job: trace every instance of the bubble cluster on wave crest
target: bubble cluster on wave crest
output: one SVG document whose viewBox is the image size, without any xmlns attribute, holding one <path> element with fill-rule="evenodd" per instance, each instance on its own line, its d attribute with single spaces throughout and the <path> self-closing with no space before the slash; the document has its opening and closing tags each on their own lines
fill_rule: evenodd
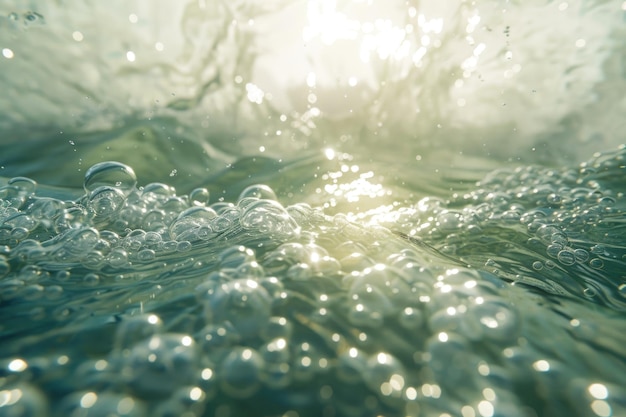
<svg viewBox="0 0 626 417">
<path fill-rule="evenodd" d="M 84 197 L 71 202 L 38 196 L 35 182 L 15 177 L 2 188 L 2 275 L 0 279 L 0 331 L 4 342 L 0 362 L 0 414 L 27 416 L 240 416 L 244 415 L 337 416 L 483 416 L 570 415 L 581 408 L 602 417 L 626 412 L 623 402 L 625 367 L 612 343 L 622 346 L 625 341 L 610 333 L 619 316 L 599 318 L 583 305 L 574 310 L 555 311 L 491 273 L 458 266 L 449 249 L 437 251 L 417 241 L 408 241 L 381 227 L 362 227 L 340 214 L 331 217 L 302 203 L 284 207 L 270 188 L 260 184 L 245 189 L 236 202 L 210 202 L 208 192 L 200 188 L 182 197 L 166 184 L 150 184 L 139 188 L 131 167 L 110 161 L 87 170 Z M 464 213 L 440 221 L 448 233 L 463 226 Z M 596 334 L 605 350 L 602 359 L 593 354 L 591 341 Z M 423 229 L 425 235 L 438 233 L 435 227 Z"/>
<path fill-rule="evenodd" d="M 494 171 L 478 184 L 476 190 L 455 194 L 449 199 L 426 197 L 414 204 L 398 209 L 396 224 L 383 223 L 391 228 L 408 235 L 408 239 L 416 239 L 432 245 L 443 254 L 475 268 L 485 269 L 513 282 L 538 288 L 556 294 L 568 294 L 623 311 L 626 309 L 626 281 L 620 271 L 626 266 L 626 255 L 624 214 L 626 207 L 624 180 L 626 169 L 626 149 L 622 147 L 616 151 L 596 156 L 576 168 L 554 169 L 529 166 Z"/>
</svg>

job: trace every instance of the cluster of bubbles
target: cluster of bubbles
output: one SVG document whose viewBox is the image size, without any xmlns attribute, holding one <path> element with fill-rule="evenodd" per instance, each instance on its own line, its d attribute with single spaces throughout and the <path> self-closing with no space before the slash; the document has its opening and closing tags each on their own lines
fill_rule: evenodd
<svg viewBox="0 0 626 417">
<path fill-rule="evenodd" d="M 585 166 L 578 175 L 529 170 L 491 176 L 476 191 L 449 201 L 421 200 L 415 207 L 400 209 L 398 224 L 412 225 L 414 232 L 401 236 L 386 228 L 354 224 L 341 214 L 330 216 L 303 203 L 284 207 L 270 188 L 261 184 L 244 189 L 236 202 L 210 202 L 208 190 L 200 188 L 182 196 L 164 183 L 138 187 L 133 169 L 117 162 L 98 163 L 86 172 L 83 197 L 69 201 L 38 195 L 34 181 L 15 177 L 0 189 L 0 329 L 3 345 L 0 360 L 0 416 L 188 416 L 452 416 L 475 417 L 551 415 L 564 417 L 582 409 L 601 417 L 626 413 L 622 341 L 601 331 L 600 322 L 586 304 L 572 306 L 564 297 L 561 312 L 536 302 L 523 287 L 506 284 L 507 270 L 469 264 L 482 256 L 480 245 L 539 276 L 550 260 L 565 273 L 575 266 L 591 269 L 594 258 L 616 262 L 617 244 L 605 244 L 603 254 L 585 249 L 582 234 L 591 223 L 570 221 L 588 212 L 615 223 L 622 196 L 589 182 L 613 178 L 620 153 L 594 163 L 595 175 Z M 597 361 L 591 350 L 572 341 L 588 341 L 600 333 L 605 357 Z M 546 191 L 539 191 L 539 176 L 545 176 L 543 185 L 560 194 L 560 203 L 548 203 Z M 547 253 L 540 269 L 529 253 L 537 254 L 539 243 Z M 590 189 L 584 196 L 565 186 L 571 182 Z M 504 241 L 527 250 L 512 256 Z M 619 316 L 604 318 L 603 325 L 619 326 Z M 550 343 L 545 336 L 573 343 Z M 550 290 L 549 277 L 539 280 Z M 538 244 L 531 252 L 528 239 Z"/>
<path fill-rule="evenodd" d="M 576 168 L 556 169 L 528 166 L 494 171 L 478 184 L 478 189 L 455 194 L 449 199 L 427 197 L 414 204 L 400 209 L 397 223 L 385 225 L 431 245 L 443 254 L 456 259 L 462 264 L 488 270 L 507 280 L 557 294 L 569 294 L 623 311 L 626 309 L 626 280 L 621 272 L 626 265 L 626 246 L 624 242 L 625 188 L 623 180 L 626 169 L 626 151 L 623 147 L 614 152 L 598 155 Z"/>
</svg>

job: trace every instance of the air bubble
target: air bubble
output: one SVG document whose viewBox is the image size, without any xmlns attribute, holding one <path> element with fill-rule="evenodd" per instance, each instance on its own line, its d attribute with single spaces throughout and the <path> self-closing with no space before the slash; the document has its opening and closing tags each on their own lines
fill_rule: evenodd
<svg viewBox="0 0 626 417">
<path fill-rule="evenodd" d="M 122 375 L 127 379 L 128 385 L 137 394 L 149 396 L 160 395 L 168 395 L 179 386 L 192 384 L 196 380 L 198 360 L 194 341 L 190 336 L 182 334 L 159 334 L 135 345 L 126 358 Z"/>
<path fill-rule="evenodd" d="M 258 200 L 247 206 L 240 219 L 241 226 L 249 230 L 255 230 L 261 233 L 266 234 L 284 236 L 291 236 L 299 232 L 300 228 L 293 218 L 287 212 L 284 207 L 277 202 L 272 200 Z"/>
<path fill-rule="evenodd" d="M 131 191 L 134 190 L 137 183 L 137 178 L 132 168 L 128 166 L 118 162 L 109 161 L 96 164 L 89 168 L 86 172 L 83 185 L 86 192 L 91 193 L 99 187 L 111 187 L 117 189 L 126 195 L 130 194 Z"/>
<path fill-rule="evenodd" d="M 598 269 L 602 269 L 604 265 L 604 263 L 601 259 L 597 258 L 596 258 L 589 260 L 589 265 L 593 268 Z"/>
<path fill-rule="evenodd" d="M 557 257 L 559 262 L 566 266 L 572 265 L 576 263 L 576 257 L 574 252 L 568 249 L 567 250 L 563 250 L 558 253 Z"/>
<path fill-rule="evenodd" d="M 239 279 L 220 285 L 209 298 L 205 306 L 205 311 L 209 317 L 211 317 L 214 323 L 221 323 L 229 321 L 244 338 L 249 338 L 258 335 L 260 329 L 264 327 L 269 320 L 271 313 L 271 299 L 266 290 L 255 281 L 250 279 Z"/>
<path fill-rule="evenodd" d="M 89 194 L 87 207 L 95 215 L 94 222 L 98 223 L 100 222 L 107 221 L 121 209 L 125 202 L 125 196 L 122 190 L 113 187 L 103 186 L 95 189 Z"/>
<path fill-rule="evenodd" d="M 207 206 L 210 198 L 210 192 L 205 188 L 197 188 L 192 190 L 189 196 L 189 201 L 192 206 Z"/>
<path fill-rule="evenodd" d="M 162 321 L 156 314 L 147 314 L 143 315 L 128 317 L 123 317 L 121 322 L 117 327 L 114 340 L 115 349 L 120 350 L 131 348 L 138 343 L 146 340 L 156 334 L 161 332 L 163 325 Z"/>
<path fill-rule="evenodd" d="M 241 200 L 247 198 L 252 198 L 270 200 L 277 200 L 277 197 L 275 193 L 269 186 L 261 184 L 252 185 L 244 189 L 239 196 L 237 200 Z"/>
<path fill-rule="evenodd" d="M 262 372 L 265 364 L 262 357 L 255 349 L 239 347 L 232 350 L 226 357 L 221 364 L 219 371 L 219 379 L 222 390 L 227 394 L 234 398 L 243 399 L 253 396 L 261 387 Z"/>
</svg>

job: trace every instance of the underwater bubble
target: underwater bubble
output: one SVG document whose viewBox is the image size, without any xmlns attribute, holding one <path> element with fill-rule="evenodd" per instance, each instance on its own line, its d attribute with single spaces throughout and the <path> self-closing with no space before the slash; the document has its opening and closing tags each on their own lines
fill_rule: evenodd
<svg viewBox="0 0 626 417">
<path fill-rule="evenodd" d="M 176 250 L 178 252 L 185 252 L 189 251 L 192 247 L 192 246 L 191 242 L 184 240 L 177 243 Z"/>
<path fill-rule="evenodd" d="M 272 340 L 271 340 L 264 345 L 259 348 L 259 353 L 263 359 L 266 364 L 277 364 L 288 363 L 291 358 L 291 354 L 289 349 L 289 345 L 287 339 L 281 338 L 277 338 Z"/>
<path fill-rule="evenodd" d="M 176 189 L 173 187 L 166 184 L 160 183 L 151 183 L 141 188 L 141 199 L 149 203 L 154 203 L 161 204 L 168 200 L 168 198 L 172 197 L 176 195 Z"/>
<path fill-rule="evenodd" d="M 245 198 L 252 198 L 270 200 L 277 200 L 277 197 L 275 193 L 268 185 L 258 184 L 249 186 L 242 191 L 237 200 L 241 200 Z"/>
<path fill-rule="evenodd" d="M 402 310 L 399 316 L 398 320 L 401 326 L 406 329 L 411 330 L 415 330 L 420 328 L 424 323 L 424 318 L 422 312 L 418 309 L 411 307 L 407 307 Z"/>
<path fill-rule="evenodd" d="M 592 298 L 596 296 L 597 295 L 597 291 L 596 289 L 591 287 L 588 287 L 583 290 L 583 292 L 584 296 L 588 298 Z"/>
<path fill-rule="evenodd" d="M 492 300 L 486 300 L 479 304 L 474 304 L 470 306 L 466 314 L 463 315 L 462 324 L 462 328 L 467 329 L 465 336 L 470 340 L 486 339 L 503 343 L 512 343 L 517 337 L 520 330 L 520 319 L 518 313 L 513 307 L 498 301 Z"/>
<path fill-rule="evenodd" d="M 272 300 L 266 290 L 255 281 L 250 279 L 239 279 L 223 284 L 216 288 L 205 305 L 205 312 L 217 324 L 229 321 L 244 338 L 256 336 L 260 330 L 268 321 L 271 315 L 271 308 Z"/>
<path fill-rule="evenodd" d="M 401 362 L 393 356 L 384 352 L 380 352 L 370 357 L 367 362 L 367 365 L 363 373 L 364 382 L 372 391 L 382 395 L 384 397 L 401 398 L 404 387 L 407 379 L 406 374 Z"/>
<path fill-rule="evenodd" d="M 88 268 L 97 269 L 105 263 L 106 259 L 105 255 L 99 251 L 90 251 L 83 256 L 80 260 L 83 265 Z"/>
<path fill-rule="evenodd" d="M 250 262 L 246 262 L 240 265 L 236 268 L 235 275 L 238 278 L 248 278 L 257 280 L 266 276 L 263 267 L 259 263 L 255 261 Z"/>
<path fill-rule="evenodd" d="M 536 261 L 534 262 L 533 262 L 532 266 L 534 270 L 538 271 L 542 269 L 543 269 L 543 263 L 540 261 Z"/>
<path fill-rule="evenodd" d="M 150 249 L 143 249 L 137 253 L 137 259 L 141 261 L 149 261 L 153 260 L 156 256 L 156 252 L 154 250 Z"/>
<path fill-rule="evenodd" d="M 594 258 L 589 261 L 589 264 L 592 268 L 597 269 L 602 269 L 604 265 L 604 262 L 599 258 Z"/>
<path fill-rule="evenodd" d="M 37 388 L 27 384 L 3 384 L 0 385 L 0 415 L 8 417 L 44 417 L 48 416 L 48 406 L 46 398 Z"/>
<path fill-rule="evenodd" d="M 147 415 L 145 407 L 142 402 L 128 395 L 109 392 L 82 391 L 74 393 L 64 399 L 61 407 L 62 415 L 70 417 L 102 417 L 106 416 L 127 417 L 143 417 Z"/>
<path fill-rule="evenodd" d="M 561 244 L 551 244 L 546 248 L 546 252 L 550 257 L 557 258 L 559 253 L 562 251 L 563 247 Z"/>
<path fill-rule="evenodd" d="M 85 207 L 75 206 L 65 208 L 62 214 L 56 218 L 54 224 L 54 228 L 57 233 L 61 233 L 66 230 L 74 228 L 80 228 L 89 224 L 88 218 L 88 214 Z"/>
<path fill-rule="evenodd" d="M 233 326 L 230 322 L 226 322 L 223 324 L 210 324 L 206 326 L 200 331 L 198 340 L 204 351 L 210 354 L 217 352 L 220 349 L 229 348 L 239 344 L 241 340 L 241 336 L 237 330 Z"/>
<path fill-rule="evenodd" d="M 198 360 L 194 341 L 190 336 L 182 334 L 173 334 L 157 334 L 135 345 L 131 350 L 127 357 L 123 357 L 124 364 L 122 373 L 132 390 L 139 395 L 167 395 L 179 386 L 192 384 L 196 380 Z"/>
<path fill-rule="evenodd" d="M 147 232 L 144 236 L 144 241 L 146 245 L 150 245 L 150 246 L 154 245 L 158 245 L 158 243 L 162 241 L 162 238 L 160 234 L 155 232 Z"/>
<path fill-rule="evenodd" d="M 281 204 L 273 200 L 264 200 L 255 201 L 246 208 L 241 216 L 240 221 L 241 226 L 250 230 L 256 230 L 262 233 L 291 236 L 299 232 L 300 228 L 293 218 L 292 218 Z"/>
<path fill-rule="evenodd" d="M 188 386 L 177 389 L 169 398 L 157 405 L 151 413 L 151 417 L 194 417 L 201 416 L 206 406 L 207 395 L 199 386 Z"/>
<path fill-rule="evenodd" d="M 205 188 L 196 188 L 190 192 L 189 197 L 190 204 L 193 206 L 207 206 L 209 202 L 210 196 L 209 191 Z"/>
<path fill-rule="evenodd" d="M 112 216 L 120 211 L 126 200 L 124 193 L 120 190 L 116 188 L 107 186 L 102 186 L 95 189 L 89 194 L 87 206 L 90 211 L 94 213 L 95 217 L 93 221 L 97 222 L 107 220 Z"/>
<path fill-rule="evenodd" d="M 336 368 L 337 376 L 342 382 L 352 384 L 363 380 L 364 375 L 363 375 L 368 365 L 368 357 L 366 353 L 354 347 L 350 347 L 339 356 Z"/>
<path fill-rule="evenodd" d="M 255 350 L 251 348 L 237 347 L 232 350 L 226 357 L 221 364 L 218 371 L 220 386 L 225 393 L 234 398 L 242 399 L 251 397 L 261 388 L 262 374 L 265 365 L 262 356 Z"/>
<path fill-rule="evenodd" d="M 269 340 L 280 339 L 290 340 L 293 332 L 293 325 L 287 318 L 283 317 L 271 317 L 265 324 L 261 330 L 260 335 L 263 339 L 269 341 Z"/>
<path fill-rule="evenodd" d="M 564 265 L 572 265 L 576 263 L 576 257 L 574 251 L 573 251 L 569 249 L 565 249 L 565 250 L 560 251 L 557 256 L 558 261 Z"/>
<path fill-rule="evenodd" d="M 241 245 L 233 246 L 226 249 L 219 254 L 220 266 L 226 268 L 236 268 L 240 266 L 245 263 L 256 261 L 256 259 L 254 251 Z"/>
<path fill-rule="evenodd" d="M 60 236 L 60 239 L 62 243 L 62 249 L 75 256 L 82 255 L 94 249 L 100 238 L 99 231 L 93 228 L 85 227 L 74 229 L 69 230 Z"/>
<path fill-rule="evenodd" d="M 110 187 L 120 190 L 124 195 L 128 195 L 135 187 L 137 183 L 137 178 L 132 168 L 119 162 L 108 161 L 95 164 L 86 171 L 83 185 L 86 192 L 91 193 L 99 187 Z"/>
<path fill-rule="evenodd" d="M 589 254 L 586 250 L 582 249 L 576 249 L 575 251 L 574 249 L 574 254 L 576 262 L 581 263 L 582 263 L 586 262 L 589 258 Z"/>
<path fill-rule="evenodd" d="M 197 230 L 201 227 L 206 227 L 210 225 L 212 220 L 217 217 L 217 213 L 210 208 L 202 206 L 194 206 L 181 212 L 169 228 L 171 239 L 188 239 L 196 236 Z"/>
<path fill-rule="evenodd" d="M 146 314 L 137 316 L 125 317 L 122 320 L 118 325 L 116 329 L 114 341 L 115 349 L 119 350 L 132 348 L 136 344 L 158 333 L 160 333 L 163 327 L 163 322 L 156 314 Z"/>
<path fill-rule="evenodd" d="M 128 264 L 128 254 L 126 250 L 119 248 L 115 248 L 108 254 L 107 259 L 108 263 L 112 266 L 117 268 L 127 266 Z"/>
<path fill-rule="evenodd" d="M 62 214 L 65 204 L 63 201 L 52 198 L 42 197 L 36 197 L 33 202 L 28 208 L 25 212 L 36 218 L 40 221 L 45 220 L 52 220 Z"/>
<path fill-rule="evenodd" d="M 85 283 L 89 285 L 95 285 L 99 283 L 100 278 L 97 274 L 93 273 L 89 273 L 84 276 L 83 281 Z M 101 264 L 103 260 L 104 259 L 99 263 Z"/>
</svg>

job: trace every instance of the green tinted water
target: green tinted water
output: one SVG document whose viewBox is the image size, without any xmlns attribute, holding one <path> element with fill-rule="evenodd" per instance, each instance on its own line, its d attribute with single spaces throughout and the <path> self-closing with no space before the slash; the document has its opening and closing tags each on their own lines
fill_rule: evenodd
<svg viewBox="0 0 626 417">
<path fill-rule="evenodd" d="M 363 22 L 355 41 L 348 32 L 307 32 L 315 71 L 289 87 L 263 76 L 273 59 L 278 80 L 297 76 L 295 48 L 273 21 L 298 23 L 298 4 L 272 4 L 273 10 L 256 10 L 242 3 L 198 2 L 152 6 L 140 1 L 114 7 L 50 4 L 33 16 L 12 1 L 0 28 L 5 37 L 0 80 L 7 88 L 2 104 L 0 215 L 0 416 L 482 416 L 618 416 L 626 414 L 626 331 L 625 220 L 626 152 L 619 144 L 621 72 L 614 64 L 624 55 L 616 38 L 623 29 L 620 3 L 508 5 L 418 5 L 382 6 L 353 1 L 324 7 Z M 392 59 L 384 55 L 390 46 L 367 35 L 404 32 L 405 49 L 423 56 L 407 65 L 399 51 Z M 341 49 L 338 42 L 360 42 L 381 60 L 349 67 L 351 48 Z M 262 59 L 248 54 L 256 37 L 279 48 Z M 546 35 L 545 22 L 556 22 L 550 33 L 572 49 L 518 33 Z M 460 84 L 437 78 L 450 68 L 470 71 Z M 63 86 L 39 91 L 40 101 L 31 94 L 51 75 Z M 320 1 L 308 4 L 308 28 L 316 27 Z M 25 54 L 27 47 L 50 47 L 48 67 L 37 54 Z M 180 41 L 180 54 L 161 55 L 156 39 L 165 47 Z M 532 65 L 534 54 L 559 58 L 540 69 Z M 509 66 L 503 44 L 520 57 L 521 69 Z M 496 76 L 502 68 L 522 75 L 510 82 Z M 258 29 L 235 28 L 231 16 L 249 25 L 253 15 Z M 478 63 L 465 58 L 483 56 L 475 41 L 484 42 L 488 57 Z M 294 57 L 291 67 L 282 62 L 285 52 Z M 382 13 L 392 22 L 374 24 Z M 72 75 L 82 74 L 82 83 L 73 84 Z M 103 16 L 96 25 L 90 12 Z M 378 32 L 366 32 L 370 20 Z M 89 95 L 84 108 L 75 103 Z"/>
</svg>

